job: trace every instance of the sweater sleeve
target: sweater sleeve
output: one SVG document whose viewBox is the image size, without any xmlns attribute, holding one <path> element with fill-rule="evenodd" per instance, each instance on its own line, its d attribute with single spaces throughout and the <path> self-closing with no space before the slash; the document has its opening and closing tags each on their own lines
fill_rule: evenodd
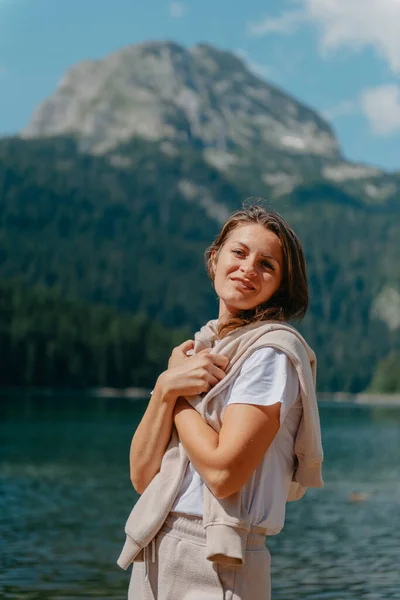
<svg viewBox="0 0 400 600">
<path fill-rule="evenodd" d="M 264 347 L 253 352 L 243 364 L 239 373 L 228 391 L 227 398 L 227 404 L 250 404 L 264 406 L 272 405 L 278 402 L 282 403 L 281 414 L 281 423 L 295 403 L 299 393 L 299 383 L 297 373 L 295 368 L 285 353 L 270 347 Z"/>
</svg>

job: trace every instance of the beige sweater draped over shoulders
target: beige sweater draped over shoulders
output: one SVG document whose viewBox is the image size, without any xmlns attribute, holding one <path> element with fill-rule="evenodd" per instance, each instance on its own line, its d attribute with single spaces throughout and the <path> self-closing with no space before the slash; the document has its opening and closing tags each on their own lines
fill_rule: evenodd
<svg viewBox="0 0 400 600">
<path fill-rule="evenodd" d="M 212 353 L 223 354 L 229 359 L 225 377 L 206 394 L 187 398 L 188 402 L 196 409 L 206 422 L 218 432 L 221 428 L 224 406 L 219 393 L 237 376 L 243 363 L 250 354 L 259 348 L 272 347 L 285 353 L 296 369 L 299 379 L 303 413 L 296 436 L 294 448 L 296 466 L 288 497 L 288 501 L 299 500 L 304 494 L 307 487 L 323 487 L 321 471 L 323 456 L 318 409 L 315 392 L 316 370 L 316 359 L 314 353 L 297 330 L 285 322 L 269 321 L 254 323 L 236 329 L 213 345 L 217 331 L 217 320 L 206 324 L 195 336 L 194 354 L 208 347 Z M 189 460 L 177 434 L 177 429 L 173 427 L 171 438 L 158 472 L 141 496 L 129 515 L 125 528 L 126 541 L 117 562 L 125 570 L 134 561 L 143 559 L 143 550 L 151 541 L 162 526 L 178 494 Z M 206 485 L 204 491 L 204 510 L 203 523 L 206 530 L 207 556 L 210 561 L 244 565 L 247 536 L 252 524 L 242 501 L 242 492 L 245 487 L 225 499 L 216 499 Z"/>
</svg>

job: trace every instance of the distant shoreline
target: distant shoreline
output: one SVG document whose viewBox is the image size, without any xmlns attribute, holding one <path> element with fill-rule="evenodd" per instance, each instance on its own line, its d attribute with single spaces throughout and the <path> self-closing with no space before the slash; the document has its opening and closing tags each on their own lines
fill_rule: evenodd
<svg viewBox="0 0 400 600">
<path fill-rule="evenodd" d="M 102 388 L 96 388 L 92 389 L 89 393 L 98 397 L 116 397 L 132 399 L 142 399 L 149 398 L 151 394 L 152 390 L 145 388 L 132 387 L 128 388 L 121 389 L 115 388 L 104 387 Z"/>
<path fill-rule="evenodd" d="M 91 397 L 102 398 L 123 398 L 131 400 L 142 400 L 150 397 L 152 391 L 150 388 L 132 387 L 122 389 L 109 387 L 90 388 L 81 390 L 69 388 L 25 388 L 21 387 L 3 388 L 0 387 L 0 394 L 21 394 L 26 393 L 34 395 L 42 395 L 46 396 L 59 395 L 66 396 L 80 394 Z M 322 404 L 327 403 L 331 403 L 369 406 L 392 407 L 400 407 L 400 394 L 359 393 L 355 394 L 344 392 L 321 392 L 317 394 L 318 402 Z"/>
<path fill-rule="evenodd" d="M 396 406 L 400 407 L 400 394 L 392 394 L 360 393 L 354 394 L 343 392 L 337 392 L 333 393 L 325 392 L 317 393 L 317 398 L 319 403 L 331 402 L 341 404 L 348 404 L 372 406 Z M 98 388 L 91 390 L 91 394 L 97 397 L 117 397 L 131 399 L 143 399 L 151 396 L 151 390 L 142 388 L 133 388 L 120 389 L 111 388 Z"/>
<path fill-rule="evenodd" d="M 116 398 L 139 399 L 145 399 L 146 397 L 150 397 L 152 390 L 148 388 L 131 387 L 122 389 L 109 387 L 89 388 L 82 389 L 76 388 L 29 387 L 0 387 L 0 394 L 27 394 L 48 396 L 59 395 L 66 396 L 79 394 L 85 396 L 103 398 Z"/>
<path fill-rule="evenodd" d="M 400 394 L 390 394 L 368 393 L 360 393 L 354 394 L 343 392 L 327 393 L 329 392 L 321 392 L 317 394 L 318 401 L 322 403 L 327 402 L 370 406 L 390 406 L 388 407 L 396 406 L 400 407 Z"/>
</svg>

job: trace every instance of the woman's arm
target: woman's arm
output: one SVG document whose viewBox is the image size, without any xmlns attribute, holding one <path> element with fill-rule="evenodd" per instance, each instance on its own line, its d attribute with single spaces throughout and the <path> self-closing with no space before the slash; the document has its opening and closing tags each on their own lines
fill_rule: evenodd
<svg viewBox="0 0 400 600">
<path fill-rule="evenodd" d="M 141 494 L 158 471 L 171 435 L 173 420 L 173 414 L 176 398 L 164 384 L 165 383 L 161 375 L 157 382 L 144 415 L 132 439 L 130 450 L 130 476 L 132 484 L 137 493 Z"/>
<path fill-rule="evenodd" d="M 243 364 L 240 373 L 229 390 L 228 404 L 224 415 L 222 427 L 219 435 L 205 423 L 198 413 L 182 400 L 177 401 L 174 417 L 180 438 L 194 466 L 215 496 L 222 499 L 236 492 L 247 482 L 267 451 L 280 427 L 281 407 L 294 403 L 299 393 L 299 382 L 295 368 L 283 352 L 270 348 L 262 348 L 255 351 Z"/>
<path fill-rule="evenodd" d="M 225 412 L 223 424 L 220 433 L 216 433 L 184 399 L 178 399 L 174 411 L 174 420 L 181 441 L 191 462 L 213 494 L 220 499 L 227 497 L 239 490 L 248 480 L 268 449 L 280 427 L 280 402 L 267 406 L 259 406 L 248 404 L 233 404 L 228 406 Z"/>
<path fill-rule="evenodd" d="M 194 356 L 186 357 L 182 355 L 182 348 L 187 349 L 191 343 L 187 342 L 175 349 L 171 357 L 168 370 L 161 374 L 157 382 L 145 413 L 132 439 L 130 451 L 130 478 L 135 489 L 140 495 L 159 471 L 163 456 L 170 439 L 173 421 L 173 410 L 178 397 L 186 395 L 195 395 L 207 391 L 225 376 L 224 370 L 228 361 L 224 356 L 211 354 L 204 351 Z"/>
</svg>

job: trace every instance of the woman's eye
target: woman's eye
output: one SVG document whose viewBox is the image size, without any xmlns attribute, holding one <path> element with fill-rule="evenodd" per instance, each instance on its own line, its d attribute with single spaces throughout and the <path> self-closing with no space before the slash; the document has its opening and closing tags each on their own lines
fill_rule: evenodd
<svg viewBox="0 0 400 600">
<path fill-rule="evenodd" d="M 263 261 L 262 260 L 261 265 L 266 268 L 273 269 L 272 264 L 267 261 Z"/>
<path fill-rule="evenodd" d="M 233 253 L 239 256 L 244 256 L 244 251 L 242 250 L 236 249 L 238 250 L 233 250 Z"/>
</svg>

